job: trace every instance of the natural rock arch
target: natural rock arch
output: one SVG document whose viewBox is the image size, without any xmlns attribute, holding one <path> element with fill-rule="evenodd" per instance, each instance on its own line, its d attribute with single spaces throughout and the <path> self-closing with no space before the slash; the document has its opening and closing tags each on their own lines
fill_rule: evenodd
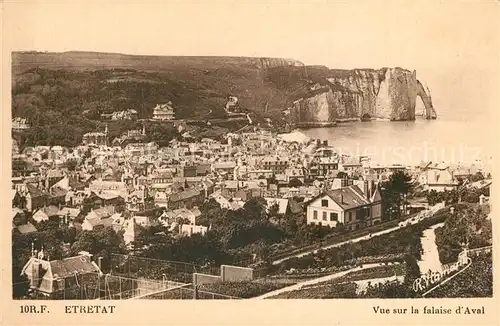
<svg viewBox="0 0 500 326">
<path fill-rule="evenodd" d="M 425 108 L 425 115 L 426 119 L 436 119 L 437 115 L 432 103 L 432 100 L 429 89 L 426 90 L 423 86 L 420 81 L 417 80 L 417 96 L 420 97 Z"/>
</svg>

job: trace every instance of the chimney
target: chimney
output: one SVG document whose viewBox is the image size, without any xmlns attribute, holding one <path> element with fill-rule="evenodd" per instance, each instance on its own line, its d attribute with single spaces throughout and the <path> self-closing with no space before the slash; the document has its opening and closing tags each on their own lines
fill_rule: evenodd
<svg viewBox="0 0 500 326">
<path fill-rule="evenodd" d="M 98 257 L 98 264 L 99 270 L 102 270 L 102 261 L 103 257 Z"/>
<path fill-rule="evenodd" d="M 368 180 L 365 180 L 364 183 L 364 192 L 367 200 L 369 201 L 370 199 L 370 189 Z"/>
<path fill-rule="evenodd" d="M 323 143 L 323 144 L 325 147 L 328 146 L 328 140 L 324 140 Z"/>
</svg>

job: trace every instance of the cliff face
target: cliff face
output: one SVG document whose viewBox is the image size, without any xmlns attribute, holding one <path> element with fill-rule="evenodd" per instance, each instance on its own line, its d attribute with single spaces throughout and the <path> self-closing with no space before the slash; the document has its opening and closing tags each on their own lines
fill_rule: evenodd
<svg viewBox="0 0 500 326">
<path fill-rule="evenodd" d="M 416 97 L 420 96 L 427 112 L 427 118 L 436 118 L 430 95 L 416 78 L 416 73 L 399 68 L 386 68 L 377 70 L 360 69 L 344 71 L 340 70 L 331 70 L 326 77 L 328 83 L 321 91 L 313 90 L 295 102 L 291 110 L 291 116 L 294 123 L 299 124 L 310 124 L 316 122 L 321 123 L 331 121 L 348 119 L 353 120 L 362 118 L 372 118 L 387 119 L 395 121 L 400 120 L 415 120 L 415 113 Z"/>
</svg>

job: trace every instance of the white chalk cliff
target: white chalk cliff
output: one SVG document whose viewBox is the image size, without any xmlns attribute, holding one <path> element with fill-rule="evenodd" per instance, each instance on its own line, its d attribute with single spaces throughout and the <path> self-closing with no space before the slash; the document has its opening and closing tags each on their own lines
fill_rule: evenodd
<svg viewBox="0 0 500 326">
<path fill-rule="evenodd" d="M 377 70 L 366 69 L 344 70 L 331 70 L 326 79 L 328 83 L 312 90 L 305 96 L 295 101 L 291 109 L 291 118 L 293 123 L 319 123 L 334 121 L 365 119 L 387 119 L 392 121 L 405 120 L 415 120 L 415 112 L 416 100 L 419 96 L 424 104 L 426 118 L 435 119 L 436 115 L 430 94 L 417 79 L 415 71 L 411 71 L 400 68 L 384 68 Z"/>
</svg>

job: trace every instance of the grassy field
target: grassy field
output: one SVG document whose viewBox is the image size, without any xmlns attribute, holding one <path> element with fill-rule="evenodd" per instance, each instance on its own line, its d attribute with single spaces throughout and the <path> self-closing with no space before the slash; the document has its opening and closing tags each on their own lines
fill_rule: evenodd
<svg viewBox="0 0 500 326">
<path fill-rule="evenodd" d="M 46 83 L 50 86 L 61 86 L 56 90 L 45 87 L 43 95 L 53 91 L 88 93 L 90 87 L 92 100 L 99 100 L 104 108 L 108 104 L 113 108 L 122 108 L 129 104 L 135 104 L 132 108 L 138 109 L 140 118 L 150 116 L 152 106 L 163 101 L 171 100 L 179 117 L 194 118 L 215 109 L 214 115 L 221 111 L 225 104 L 229 95 L 237 96 L 242 106 L 251 111 L 262 112 L 267 103 L 269 113 L 280 112 L 284 109 L 289 95 L 293 92 L 292 88 L 303 85 L 301 73 L 292 78 L 280 79 L 283 74 L 279 69 L 277 73 L 270 73 L 278 68 L 265 69 L 261 58 L 235 57 L 210 57 L 140 56 L 108 53 L 78 52 L 50 53 L 14 52 L 12 57 L 13 85 L 14 93 L 31 94 L 39 94 L 36 85 L 44 86 L 44 71 L 60 70 L 66 73 L 58 75 L 58 84 Z M 126 93 L 107 96 L 98 92 L 96 85 L 111 92 L 116 88 L 129 88 Z M 140 95 L 140 99 L 145 105 L 144 109 L 131 100 Z M 130 89 L 140 89 L 141 93 L 131 92 Z M 295 62 L 290 60 L 283 63 L 288 64 Z M 296 80 L 292 86 L 290 79 Z M 27 92 L 17 92 L 20 88 Z"/>
<path fill-rule="evenodd" d="M 469 298 L 492 297 L 493 293 L 493 278 L 492 253 L 484 253 L 472 258 L 472 265 L 466 270 L 441 287 L 429 293 L 426 297 L 431 298 Z"/>
</svg>

